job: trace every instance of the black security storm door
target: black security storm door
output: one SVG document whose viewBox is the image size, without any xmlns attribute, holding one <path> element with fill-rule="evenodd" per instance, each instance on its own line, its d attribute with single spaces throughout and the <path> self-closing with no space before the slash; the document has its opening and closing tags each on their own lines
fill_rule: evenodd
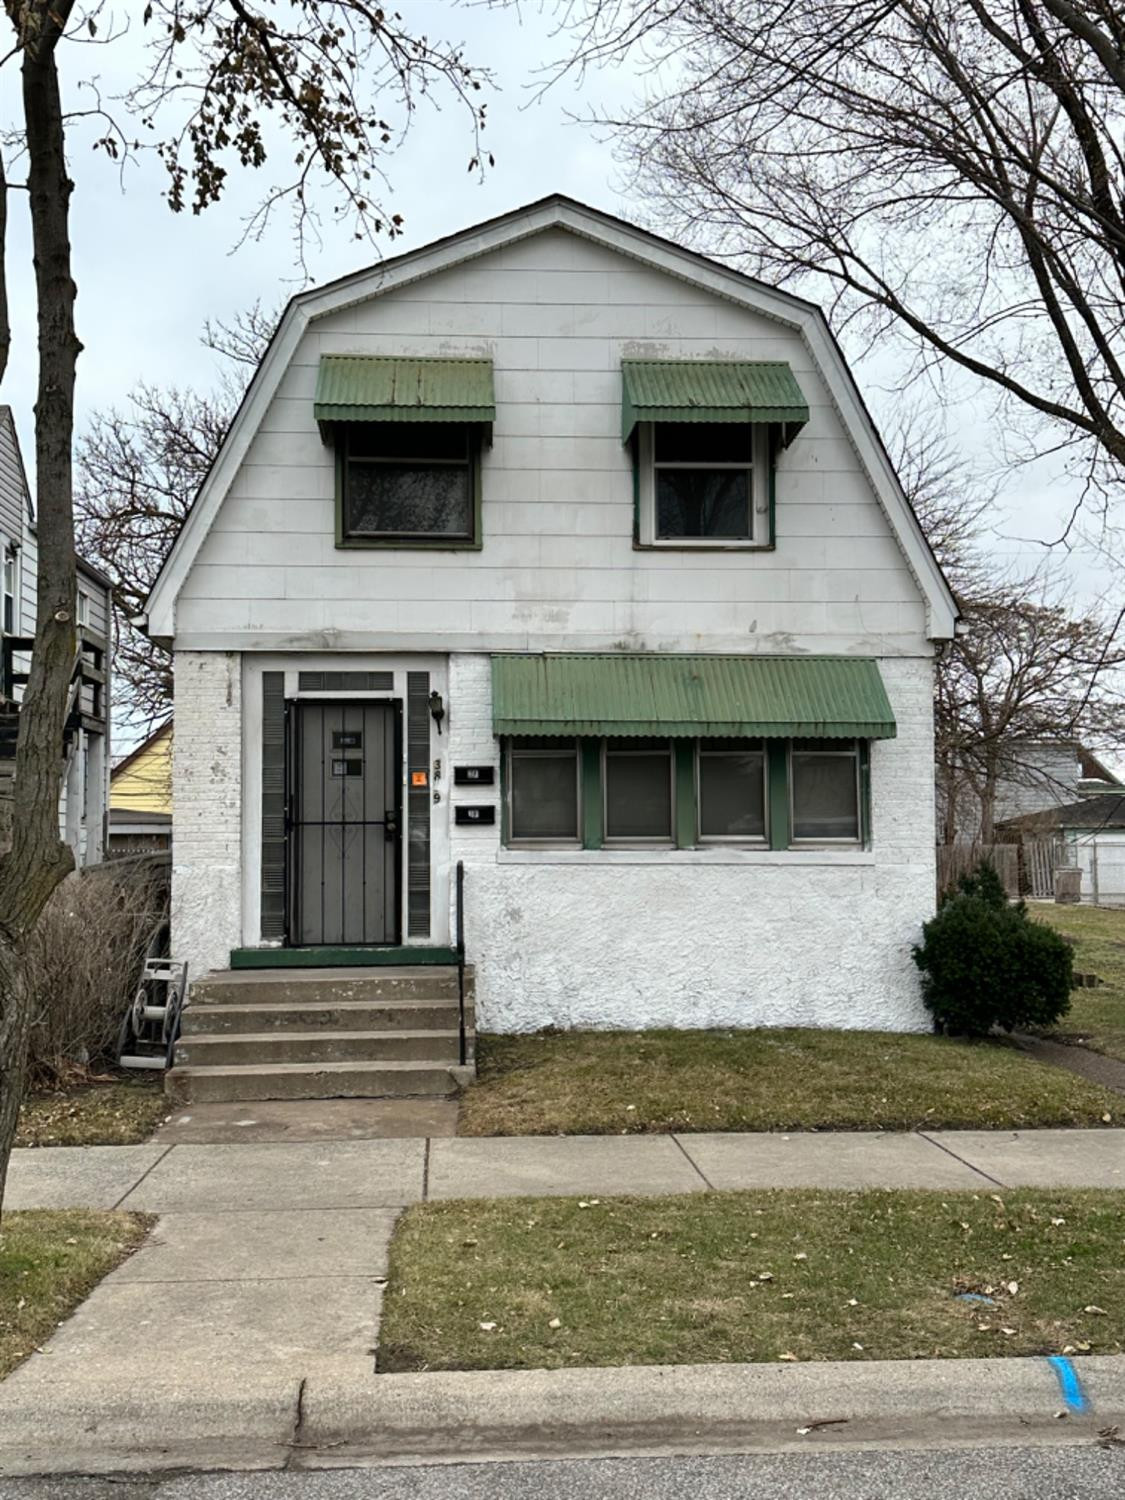
<svg viewBox="0 0 1125 1500">
<path fill-rule="evenodd" d="M 401 733 L 398 703 L 327 703 L 298 701 L 294 704 L 290 738 L 291 774 L 290 856 L 290 942 L 299 945 L 357 945 L 399 943 Z"/>
</svg>

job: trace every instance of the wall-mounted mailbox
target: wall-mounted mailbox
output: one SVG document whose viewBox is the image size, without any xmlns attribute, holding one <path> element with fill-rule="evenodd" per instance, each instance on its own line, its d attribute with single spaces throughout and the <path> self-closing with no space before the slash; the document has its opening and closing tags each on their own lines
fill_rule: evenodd
<svg viewBox="0 0 1125 1500">
<path fill-rule="evenodd" d="M 496 809 L 494 805 L 457 805 L 455 809 L 455 824 L 460 825 L 494 825 Z"/>
<path fill-rule="evenodd" d="M 491 765 L 476 765 L 472 766 L 454 766 L 454 785 L 493 785 L 495 777 L 495 767 Z"/>
</svg>

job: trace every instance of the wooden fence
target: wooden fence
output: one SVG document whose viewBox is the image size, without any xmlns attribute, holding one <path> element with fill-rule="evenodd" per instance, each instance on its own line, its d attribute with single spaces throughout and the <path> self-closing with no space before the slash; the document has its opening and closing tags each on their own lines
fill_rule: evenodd
<svg viewBox="0 0 1125 1500">
<path fill-rule="evenodd" d="M 1023 869 L 1022 892 L 1036 899 L 1054 899 L 1054 873 L 1057 868 L 1074 862 L 1062 839 L 1024 840 L 1021 849 Z"/>
<path fill-rule="evenodd" d="M 1016 899 L 1019 895 L 1019 846 L 1012 844 L 959 843 L 959 844 L 937 846 L 937 879 L 939 900 L 948 890 L 955 888 L 960 878 L 975 869 L 982 860 L 988 859 L 993 863 L 1009 896 Z"/>
</svg>

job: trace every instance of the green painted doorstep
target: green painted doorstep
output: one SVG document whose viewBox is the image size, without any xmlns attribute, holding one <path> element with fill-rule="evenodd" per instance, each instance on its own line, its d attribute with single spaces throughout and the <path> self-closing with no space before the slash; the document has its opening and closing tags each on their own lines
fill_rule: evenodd
<svg viewBox="0 0 1125 1500">
<path fill-rule="evenodd" d="M 240 949 L 231 950 L 230 965 L 232 969 L 310 967 L 314 968 L 401 965 L 453 965 L 458 961 L 455 948 L 438 946 L 356 947 L 323 946 L 298 948 Z"/>
</svg>

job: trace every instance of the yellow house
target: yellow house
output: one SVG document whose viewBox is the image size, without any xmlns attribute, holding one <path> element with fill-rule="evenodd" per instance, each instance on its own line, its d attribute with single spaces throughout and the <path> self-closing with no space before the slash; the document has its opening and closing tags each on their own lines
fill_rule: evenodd
<svg viewBox="0 0 1125 1500">
<path fill-rule="evenodd" d="M 142 853 L 169 847 L 171 838 L 173 721 L 168 719 L 114 767 L 110 779 L 110 851 L 116 855 Z"/>
</svg>

